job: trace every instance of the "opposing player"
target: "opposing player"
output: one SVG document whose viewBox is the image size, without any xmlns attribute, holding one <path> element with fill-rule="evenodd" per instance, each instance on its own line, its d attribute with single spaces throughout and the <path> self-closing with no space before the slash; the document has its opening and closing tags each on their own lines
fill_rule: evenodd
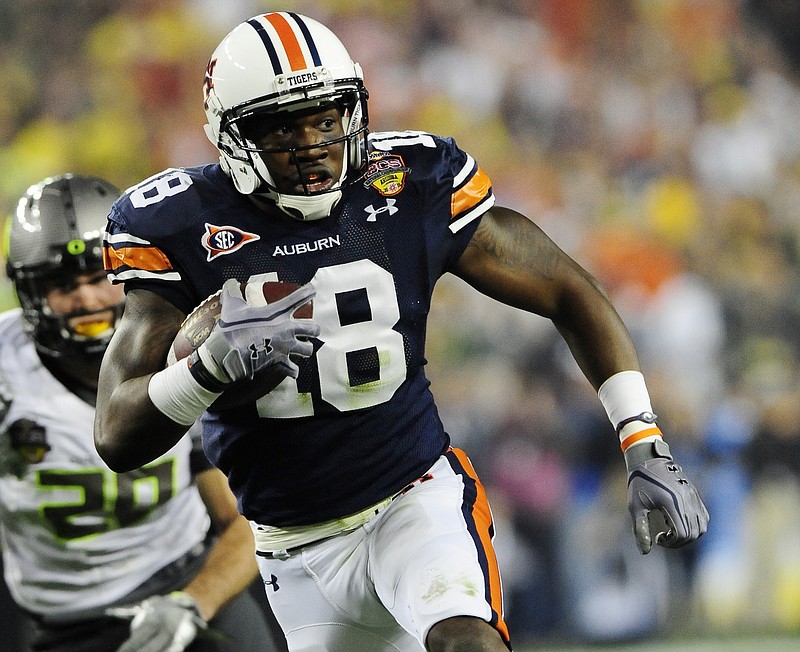
<svg viewBox="0 0 800 652">
<path fill-rule="evenodd" d="M 258 560 L 267 593 L 292 650 L 504 650 L 511 644 L 502 609 L 501 583 L 492 546 L 493 524 L 485 493 L 464 451 L 451 448 L 423 371 L 426 320 L 436 279 L 449 271 L 498 301 L 550 318 L 563 335 L 617 430 L 629 471 L 629 500 L 637 544 L 646 553 L 654 543 L 648 529 L 648 511 L 662 509 L 670 527 L 658 537 L 663 546 L 681 546 L 704 534 L 709 516 L 696 490 L 673 461 L 655 419 L 631 337 L 596 282 L 523 215 L 496 205 L 488 175 L 450 139 L 413 131 L 368 134 L 367 94 L 361 70 L 335 35 L 313 19 L 283 12 L 255 16 L 228 34 L 209 60 L 204 83 L 208 135 L 221 152 L 219 164 L 165 171 L 132 188 L 113 206 L 106 239 L 106 265 L 114 281 L 126 284 L 128 307 L 103 363 L 95 432 L 97 448 L 113 469 L 127 470 L 162 454 L 202 413 L 205 452 L 226 475 L 255 534 Z M 188 358 L 165 368 L 167 352 L 185 314 L 221 286 L 222 317 L 208 339 Z M 270 277 L 304 285 L 277 307 L 251 305 L 240 296 L 239 281 Z M 211 404 L 220 396 L 241 397 L 244 386 L 264 388 L 257 400 Z M 292 309 L 313 300 L 313 319 L 296 319 Z"/>
<path fill-rule="evenodd" d="M 208 463 L 196 441 L 188 436 L 176 441 L 149 464 L 118 476 L 103 463 L 93 444 L 92 427 L 100 361 L 123 309 L 123 292 L 108 282 L 102 263 L 102 237 L 109 208 L 121 192 L 102 179 L 77 175 L 49 178 L 29 188 L 11 217 L 6 266 L 22 306 L 0 315 L 0 538 L 6 582 L 16 603 L 29 615 L 34 632 L 32 646 L 36 651 L 127 652 L 271 650 L 271 637 L 262 609 L 245 589 L 258 577 L 250 528 L 238 511 L 223 474 Z"/>
</svg>

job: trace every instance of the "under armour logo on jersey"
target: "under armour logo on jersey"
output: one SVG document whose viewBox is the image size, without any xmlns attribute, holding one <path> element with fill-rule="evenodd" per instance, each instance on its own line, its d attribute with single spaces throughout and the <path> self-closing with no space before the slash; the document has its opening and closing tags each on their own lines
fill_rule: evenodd
<svg viewBox="0 0 800 652">
<path fill-rule="evenodd" d="M 272 586 L 275 592 L 279 590 L 278 579 L 274 574 L 270 574 L 270 580 L 268 581 L 264 581 L 265 586 Z"/>
<path fill-rule="evenodd" d="M 375 222 L 379 213 L 388 212 L 389 216 L 393 215 L 400 210 L 395 206 L 396 200 L 392 198 L 386 198 L 386 205 L 377 209 L 371 204 L 365 207 L 364 211 L 368 213 L 367 221 L 371 222 Z"/>
<path fill-rule="evenodd" d="M 232 253 L 248 243 L 256 241 L 260 239 L 259 235 L 243 231 L 235 227 L 229 226 L 217 226 L 207 223 L 205 225 L 206 231 L 201 241 L 202 245 L 208 252 L 207 262 L 218 256 Z"/>
</svg>

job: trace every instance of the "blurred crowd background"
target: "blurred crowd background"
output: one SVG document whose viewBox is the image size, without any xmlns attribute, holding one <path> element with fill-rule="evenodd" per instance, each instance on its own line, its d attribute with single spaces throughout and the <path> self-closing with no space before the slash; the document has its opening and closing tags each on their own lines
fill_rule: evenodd
<svg viewBox="0 0 800 652">
<path fill-rule="evenodd" d="M 693 547 L 641 556 L 636 549 L 626 508 L 624 463 L 606 414 L 549 322 L 496 304 L 450 278 L 439 285 L 429 331 L 429 373 L 444 421 L 456 444 L 468 450 L 492 497 L 510 622 L 517 643 L 568 640 L 607 642 L 670 635 L 800 631 L 800 219 L 800 3 L 764 0 L 290 0 L 2 0 L 0 8 L 0 207 L 6 216 L 29 185 L 55 173 L 96 173 L 125 188 L 162 169 L 213 161 L 217 154 L 203 133 L 201 84 L 207 59 L 219 40 L 239 22 L 261 11 L 292 9 L 329 24 L 365 69 L 372 130 L 420 129 L 454 137 L 490 174 L 499 203 L 526 213 L 604 284 L 638 343 L 655 410 L 676 458 L 702 491 L 712 516 L 709 533 Z M 7 282 L 0 289 L 3 307 L 15 304 Z"/>
</svg>

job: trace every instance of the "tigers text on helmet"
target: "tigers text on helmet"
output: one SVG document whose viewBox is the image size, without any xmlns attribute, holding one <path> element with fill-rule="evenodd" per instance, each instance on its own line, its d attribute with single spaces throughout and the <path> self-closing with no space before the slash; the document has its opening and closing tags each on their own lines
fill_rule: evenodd
<svg viewBox="0 0 800 652">
<path fill-rule="evenodd" d="M 10 216 L 6 244 L 6 271 L 13 283 L 22 308 L 25 326 L 39 351 L 54 358 L 67 354 L 102 354 L 106 348 L 122 311 L 123 302 L 96 313 L 113 313 L 113 319 L 97 332 L 78 332 L 70 324 L 69 319 L 94 312 L 55 314 L 49 307 L 46 300 L 48 289 L 56 282 L 77 274 L 85 274 L 103 270 L 102 243 L 108 214 L 114 201 L 120 196 L 121 191 L 105 180 L 88 176 L 66 174 L 48 178 L 29 188 L 24 196 L 19 199 L 15 212 Z"/>
<path fill-rule="evenodd" d="M 207 67 L 204 84 L 204 106 L 208 122 L 205 126 L 207 136 L 220 152 L 220 163 L 232 179 L 238 191 L 244 194 L 263 193 L 294 219 L 315 220 L 328 216 L 341 196 L 341 189 L 359 178 L 366 162 L 367 106 L 368 93 L 364 85 L 361 67 L 353 62 L 341 41 L 326 27 L 313 19 L 290 12 L 277 12 L 256 16 L 240 24 L 227 35 L 213 53 Z M 305 188 L 303 193 L 293 194 L 279 192 L 258 148 L 240 129 L 242 121 L 286 111 L 296 111 L 332 104 L 339 106 L 343 117 L 343 136 L 315 145 L 321 147 L 344 142 L 345 150 L 341 177 L 328 190 L 314 193 Z M 294 152 L 301 148 L 286 148 L 272 151 Z"/>
</svg>

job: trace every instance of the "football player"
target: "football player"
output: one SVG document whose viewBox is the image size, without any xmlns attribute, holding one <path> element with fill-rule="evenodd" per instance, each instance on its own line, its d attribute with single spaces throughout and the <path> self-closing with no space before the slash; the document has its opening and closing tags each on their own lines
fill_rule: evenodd
<svg viewBox="0 0 800 652">
<path fill-rule="evenodd" d="M 258 576 L 250 527 L 238 511 L 224 475 L 207 461 L 196 438 L 182 437 L 149 464 L 119 475 L 105 466 L 93 443 L 92 428 L 100 362 L 123 310 L 123 290 L 108 281 L 102 262 L 102 237 L 110 207 L 121 191 L 99 178 L 69 174 L 47 179 L 29 188 L 11 215 L 6 252 L 7 270 L 22 306 L 0 314 L 0 538 L 6 582 L 16 603 L 31 617 L 34 650 L 66 652 L 154 652 L 190 650 L 230 651 L 274 649 L 263 609 L 246 589 Z"/>
<path fill-rule="evenodd" d="M 502 650 L 511 646 L 502 606 L 501 583 L 492 543 L 492 517 L 484 490 L 466 454 L 450 445 L 424 373 L 426 320 L 436 280 L 453 273 L 492 298 L 553 320 L 615 425 L 629 471 L 629 502 L 636 542 L 645 554 L 655 542 L 674 548 L 703 535 L 709 518 L 700 497 L 674 461 L 656 421 L 631 337 L 597 282 L 526 217 L 496 204 L 489 175 L 449 138 L 413 131 L 368 133 L 367 94 L 362 71 L 333 32 L 309 17 L 282 12 L 253 17 L 230 32 L 209 58 L 204 83 L 206 132 L 221 154 L 218 164 L 163 171 L 127 191 L 111 210 L 105 244 L 106 266 L 114 282 L 125 285 L 128 307 L 103 362 L 95 432 L 97 448 L 111 467 L 122 471 L 144 464 L 174 444 L 201 414 L 205 452 L 225 474 L 255 534 L 258 561 L 272 607 L 292 650 Z M 165 367 L 166 355 L 186 313 L 221 287 L 221 317 L 207 339 L 187 358 Z M 285 280 L 303 286 L 279 304 L 259 306 L 244 301 L 238 283 L 262 279 Z M 653 536 L 648 529 L 648 512 L 662 509 L 669 527 Z M 312 301 L 313 319 L 295 319 L 292 309 Z M 262 396 L 243 401 L 242 387 L 263 386 Z M 223 394 L 240 400 L 214 403 Z"/>
</svg>

